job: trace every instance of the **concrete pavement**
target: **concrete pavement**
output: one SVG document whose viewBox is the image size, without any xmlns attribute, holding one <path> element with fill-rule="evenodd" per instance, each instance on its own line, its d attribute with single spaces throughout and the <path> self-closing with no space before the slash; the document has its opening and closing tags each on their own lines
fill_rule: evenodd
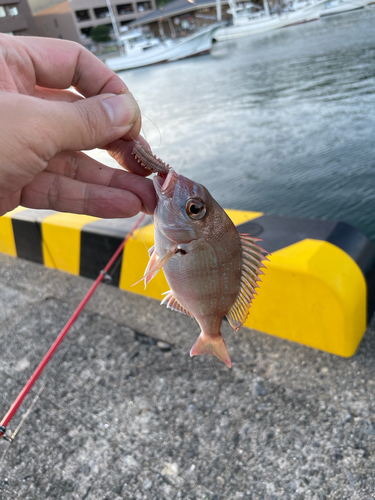
<svg viewBox="0 0 375 500">
<path fill-rule="evenodd" d="M 199 332 L 196 322 L 189 317 L 167 310 L 152 299 L 136 295 L 102 284 L 52 360 L 46 372 L 11 423 L 8 434 L 14 430 L 41 385 L 45 384 L 39 399 L 1 462 L 0 499 L 147 499 L 313 499 L 375 499 L 375 326 L 372 320 L 355 356 L 346 359 L 243 328 L 235 334 L 225 322 L 222 327 L 234 368 L 229 369 L 217 360 L 205 357 L 189 358 L 189 351 Z M 0 255 L 0 412 L 2 417 L 92 283 L 89 279 L 69 275 L 22 260 Z M 8 446 L 6 440 L 0 440 L 0 460 Z"/>
</svg>

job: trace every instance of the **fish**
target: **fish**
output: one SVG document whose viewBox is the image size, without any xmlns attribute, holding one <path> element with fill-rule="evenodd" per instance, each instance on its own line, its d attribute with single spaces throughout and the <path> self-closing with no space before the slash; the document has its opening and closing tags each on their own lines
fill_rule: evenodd
<svg viewBox="0 0 375 500">
<path fill-rule="evenodd" d="M 190 351 L 190 355 L 213 354 L 230 368 L 232 364 L 221 330 L 222 321 L 225 316 L 235 332 L 242 326 L 247 317 L 258 286 L 268 252 L 258 245 L 259 239 L 253 237 L 249 234 L 239 233 L 233 222 L 204 186 L 177 173 L 143 146 L 136 144 L 133 151 L 138 161 L 147 168 L 157 174 L 152 178 L 157 196 L 157 203 L 154 213 L 154 235 L 155 243 L 149 250 L 149 261 L 143 279 L 146 286 L 162 268 L 170 289 L 166 292 L 161 304 L 171 309 L 188 315 L 196 319 L 201 329 L 201 333 Z"/>
</svg>

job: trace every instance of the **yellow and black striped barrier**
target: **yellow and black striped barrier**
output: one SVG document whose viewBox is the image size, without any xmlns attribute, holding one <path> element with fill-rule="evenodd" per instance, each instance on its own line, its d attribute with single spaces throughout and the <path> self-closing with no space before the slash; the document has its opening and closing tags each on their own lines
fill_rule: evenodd
<svg viewBox="0 0 375 500">
<path fill-rule="evenodd" d="M 375 247 L 365 236 L 352 226 L 343 222 L 283 217 L 253 212 L 226 210 L 240 232 L 249 233 L 263 240 L 262 246 L 272 254 L 268 263 L 266 273 L 245 325 L 251 328 L 342 356 L 351 356 L 355 351 L 365 331 L 368 322 L 375 308 Z M 43 264 L 48 267 L 95 279 L 134 224 L 135 219 L 105 220 L 92 217 L 58 213 L 51 211 L 24 209 L 20 207 L 0 218 L 0 252 Z M 144 226 L 136 231 L 128 242 L 112 277 L 112 284 L 122 289 L 161 300 L 163 294 L 169 287 L 162 272 L 148 284 L 146 291 L 142 282 L 131 286 L 143 276 L 148 260 L 147 248 L 153 245 L 153 222 L 149 217 Z"/>
</svg>

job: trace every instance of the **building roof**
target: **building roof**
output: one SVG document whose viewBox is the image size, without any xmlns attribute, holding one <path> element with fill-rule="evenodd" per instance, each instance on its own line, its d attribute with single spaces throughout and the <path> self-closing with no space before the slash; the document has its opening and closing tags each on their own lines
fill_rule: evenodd
<svg viewBox="0 0 375 500">
<path fill-rule="evenodd" d="M 145 15 L 133 21 L 130 25 L 142 25 L 157 21 L 158 20 L 166 19 L 173 16 L 178 15 L 201 8 L 212 7 L 216 5 L 216 0 L 175 0 L 160 8 Z M 228 3 L 228 0 L 220 0 L 221 3 Z"/>
</svg>

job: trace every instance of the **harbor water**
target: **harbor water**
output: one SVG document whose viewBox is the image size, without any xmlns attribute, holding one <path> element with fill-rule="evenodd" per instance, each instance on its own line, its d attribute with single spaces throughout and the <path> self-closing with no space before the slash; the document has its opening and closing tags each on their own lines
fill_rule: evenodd
<svg viewBox="0 0 375 500">
<path fill-rule="evenodd" d="M 205 185 L 223 207 L 292 216 L 342 220 L 353 224 L 375 242 L 375 5 L 362 10 L 321 19 L 317 21 L 258 35 L 215 44 L 212 55 L 119 73 L 137 99 L 144 114 L 144 134 L 156 153 L 179 172 Z"/>
</svg>

